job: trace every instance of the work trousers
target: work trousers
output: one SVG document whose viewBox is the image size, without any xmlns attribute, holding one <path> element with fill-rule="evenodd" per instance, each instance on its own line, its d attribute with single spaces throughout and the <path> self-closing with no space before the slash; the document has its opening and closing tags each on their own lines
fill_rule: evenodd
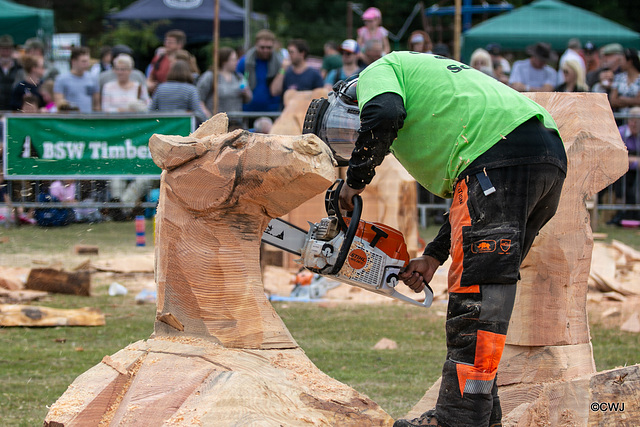
<svg viewBox="0 0 640 427">
<path fill-rule="evenodd" d="M 479 174 L 463 177 L 457 182 L 449 217 L 451 229 L 451 251 L 452 262 L 448 278 L 449 300 L 446 325 L 447 359 L 444 365 L 436 412 L 439 423 L 446 427 L 479 426 L 500 425 L 501 411 L 497 391 L 496 374 L 505 343 L 508 326 L 514 303 L 520 266 L 540 229 L 556 212 L 565 175 L 564 171 L 548 162 L 487 169 Z"/>
</svg>

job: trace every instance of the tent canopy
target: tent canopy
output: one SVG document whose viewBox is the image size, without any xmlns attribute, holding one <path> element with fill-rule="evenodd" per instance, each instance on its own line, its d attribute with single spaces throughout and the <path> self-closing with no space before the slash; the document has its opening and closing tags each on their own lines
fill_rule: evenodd
<svg viewBox="0 0 640 427">
<path fill-rule="evenodd" d="M 37 37 L 46 42 L 50 42 L 54 29 L 54 14 L 52 10 L 42 9 L 30 7 L 14 3 L 8 0 L 0 0 L 0 34 L 9 34 L 13 37 L 16 44 L 23 44 L 28 38 Z"/>
<path fill-rule="evenodd" d="M 586 10 L 570 5 L 558 0 L 538 0 L 527 5 L 488 20 L 474 27 L 463 34 L 463 44 L 462 57 L 468 59 L 475 48 L 484 47 L 490 43 L 500 43 L 505 51 L 522 51 L 529 45 L 539 42 L 550 43 L 554 50 L 561 52 L 566 49 L 569 39 L 578 38 L 583 44 L 590 41 L 599 47 L 609 43 L 619 43 L 626 47 L 640 48 L 640 34 L 612 21 Z"/>
<path fill-rule="evenodd" d="M 137 22 L 135 21 L 148 22 L 165 20 L 169 21 L 168 25 L 164 25 L 157 30 L 161 37 L 168 29 L 179 29 L 185 32 L 188 43 L 199 43 L 212 41 L 213 35 L 213 24 L 215 9 L 215 0 L 138 0 L 123 10 L 109 15 L 111 22 L 126 21 Z M 219 0 L 220 37 L 239 37 L 243 36 L 245 13 L 244 9 L 231 0 Z M 262 15 L 253 13 L 251 19 L 263 19 Z"/>
</svg>

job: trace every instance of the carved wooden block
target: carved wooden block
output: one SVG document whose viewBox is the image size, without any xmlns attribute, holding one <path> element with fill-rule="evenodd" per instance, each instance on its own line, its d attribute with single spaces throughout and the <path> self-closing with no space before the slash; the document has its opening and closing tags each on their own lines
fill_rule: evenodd
<svg viewBox="0 0 640 427">
<path fill-rule="evenodd" d="M 336 177 L 329 148 L 314 135 L 288 136 L 253 134 L 239 130 L 227 134 L 227 115 L 221 114 L 211 119 L 187 138 L 154 135 L 149 142 L 154 162 L 163 168 L 156 231 L 156 280 L 158 287 L 157 317 L 153 339 L 131 344 L 78 377 L 65 393 L 51 408 L 44 423 L 47 427 L 96 425 L 259 426 L 303 425 L 390 426 L 394 421 L 374 401 L 322 373 L 300 349 L 266 298 L 261 280 L 259 253 L 261 235 L 270 219 L 281 216 L 316 194 L 324 192 Z"/>
</svg>

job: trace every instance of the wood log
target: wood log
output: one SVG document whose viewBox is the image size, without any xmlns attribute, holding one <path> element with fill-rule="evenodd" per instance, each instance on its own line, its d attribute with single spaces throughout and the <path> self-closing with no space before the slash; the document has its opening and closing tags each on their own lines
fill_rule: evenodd
<svg viewBox="0 0 640 427">
<path fill-rule="evenodd" d="M 588 374 L 568 380 L 541 383 L 534 389 L 525 385 L 510 389 L 508 393 L 500 391 L 501 401 L 523 401 L 520 405 L 504 416 L 503 426 L 536 426 L 540 425 L 561 426 L 640 426 L 640 412 L 637 408 L 640 403 L 640 364 L 596 373 Z"/>
<path fill-rule="evenodd" d="M 105 317 L 98 309 L 92 308 L 70 309 L 56 309 L 52 308 L 27 305 L 9 304 L 0 304 L 0 326 L 7 327 L 21 326 L 36 327 L 67 326 L 101 326 L 105 324 Z"/>
<path fill-rule="evenodd" d="M 558 210 L 555 216 L 541 231 L 521 268 L 522 279 L 518 286 L 518 294 L 508 332 L 507 344 L 528 346 L 582 344 L 590 341 L 586 309 L 587 282 L 590 268 L 593 241 L 588 213 L 585 201 L 623 175 L 628 169 L 627 150 L 622 141 L 610 108 L 606 95 L 589 93 L 529 93 L 529 97 L 547 109 L 555 119 L 567 151 L 569 168 Z"/>
<path fill-rule="evenodd" d="M 12 290 L 0 289 L 0 304 L 18 304 L 25 303 L 38 300 L 48 295 L 48 293 L 43 291 L 23 290 Z"/>
<path fill-rule="evenodd" d="M 77 378 L 67 391 L 51 408 L 45 420 L 44 427 L 104 425 L 138 426 L 143 425 L 200 426 L 378 426 L 391 426 L 393 420 L 381 411 L 378 405 L 365 396 L 357 394 L 353 389 L 326 376 L 306 357 L 301 349 L 253 351 L 228 349 L 210 341 L 196 338 L 165 337 L 133 343 L 114 355 L 105 357 L 102 362 Z"/>
<path fill-rule="evenodd" d="M 540 232 L 522 265 L 516 300 L 507 336 L 507 345 L 498 369 L 498 383 L 504 415 L 508 415 L 510 411 L 524 411 L 526 405 L 538 398 L 548 382 L 569 381 L 573 378 L 591 375 L 595 372 L 587 318 L 586 299 L 593 241 L 586 201 L 599 191 L 614 182 L 626 172 L 628 166 L 626 149 L 616 126 L 606 95 L 587 93 L 527 93 L 529 97 L 547 109 L 555 119 L 566 148 L 568 159 L 568 172 L 556 215 Z M 437 397 L 437 388 L 432 387 L 406 417 L 418 415 L 434 407 Z M 553 409 L 563 412 L 561 404 Z M 576 384 L 587 387 L 588 382 Z M 580 393 L 589 393 L 584 387 Z M 637 400 L 637 394 L 628 398 Z M 589 399 L 582 404 L 587 408 Z M 511 388 L 518 389 L 512 395 Z"/>
<path fill-rule="evenodd" d="M 322 373 L 299 348 L 265 296 L 259 264 L 260 238 L 269 220 L 283 215 L 317 193 L 323 192 L 336 178 L 329 149 L 315 135 L 283 136 L 252 134 L 243 131 L 206 135 L 198 131 L 188 138 L 153 136 L 149 144 L 154 161 L 163 168 L 156 226 L 156 280 L 158 287 L 157 315 L 153 339 L 132 344 L 81 375 L 51 408 L 45 420 L 45 426 L 124 425 L 228 426 L 251 425 L 271 426 L 292 425 L 391 426 L 393 420 L 373 401 Z M 220 120 L 226 120 L 226 116 L 218 114 L 203 126 L 221 132 Z"/>
<path fill-rule="evenodd" d="M 74 253 L 77 254 L 93 254 L 97 255 L 99 252 L 99 247 L 95 245 L 78 244 L 74 246 Z"/>
<path fill-rule="evenodd" d="M 90 296 L 91 282 L 91 275 L 89 271 L 84 271 L 68 272 L 51 268 L 35 268 L 30 271 L 25 287 L 26 289 L 46 291 L 46 292 L 86 296 Z"/>
</svg>

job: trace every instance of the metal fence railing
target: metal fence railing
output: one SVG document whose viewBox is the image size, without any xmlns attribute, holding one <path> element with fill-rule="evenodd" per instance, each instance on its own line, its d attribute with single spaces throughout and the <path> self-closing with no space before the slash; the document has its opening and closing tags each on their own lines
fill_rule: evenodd
<svg viewBox="0 0 640 427">
<path fill-rule="evenodd" d="M 77 191 L 77 203 L 40 203 L 38 197 L 47 187 L 47 181 L 8 180 L 1 184 L 6 186 L 13 207 L 27 210 L 49 208 L 90 208 L 99 209 L 105 212 L 118 209 L 154 209 L 157 203 L 148 194 L 149 190 L 159 188 L 159 181 L 152 182 L 142 191 L 133 198 L 126 200 L 113 200 L 110 180 L 78 180 Z M 610 185 L 587 203 L 592 215 L 592 223 L 595 227 L 600 221 L 619 224 L 621 220 L 640 220 L 640 176 L 637 172 L 637 161 L 635 166 L 616 182 Z M 418 185 L 418 200 L 417 207 L 419 224 L 423 227 L 442 223 L 442 215 L 449 210 L 450 201 L 432 195 Z M 246 113 L 232 113 L 228 116 L 246 119 L 251 119 L 264 116 L 275 118 L 281 113 L 263 112 L 248 112 Z M 629 114 L 614 113 L 618 125 L 625 123 L 629 117 Z M 7 206 L 4 200 L 0 200 L 0 214 Z M 638 152 L 629 152 L 630 156 L 637 156 Z"/>
</svg>

